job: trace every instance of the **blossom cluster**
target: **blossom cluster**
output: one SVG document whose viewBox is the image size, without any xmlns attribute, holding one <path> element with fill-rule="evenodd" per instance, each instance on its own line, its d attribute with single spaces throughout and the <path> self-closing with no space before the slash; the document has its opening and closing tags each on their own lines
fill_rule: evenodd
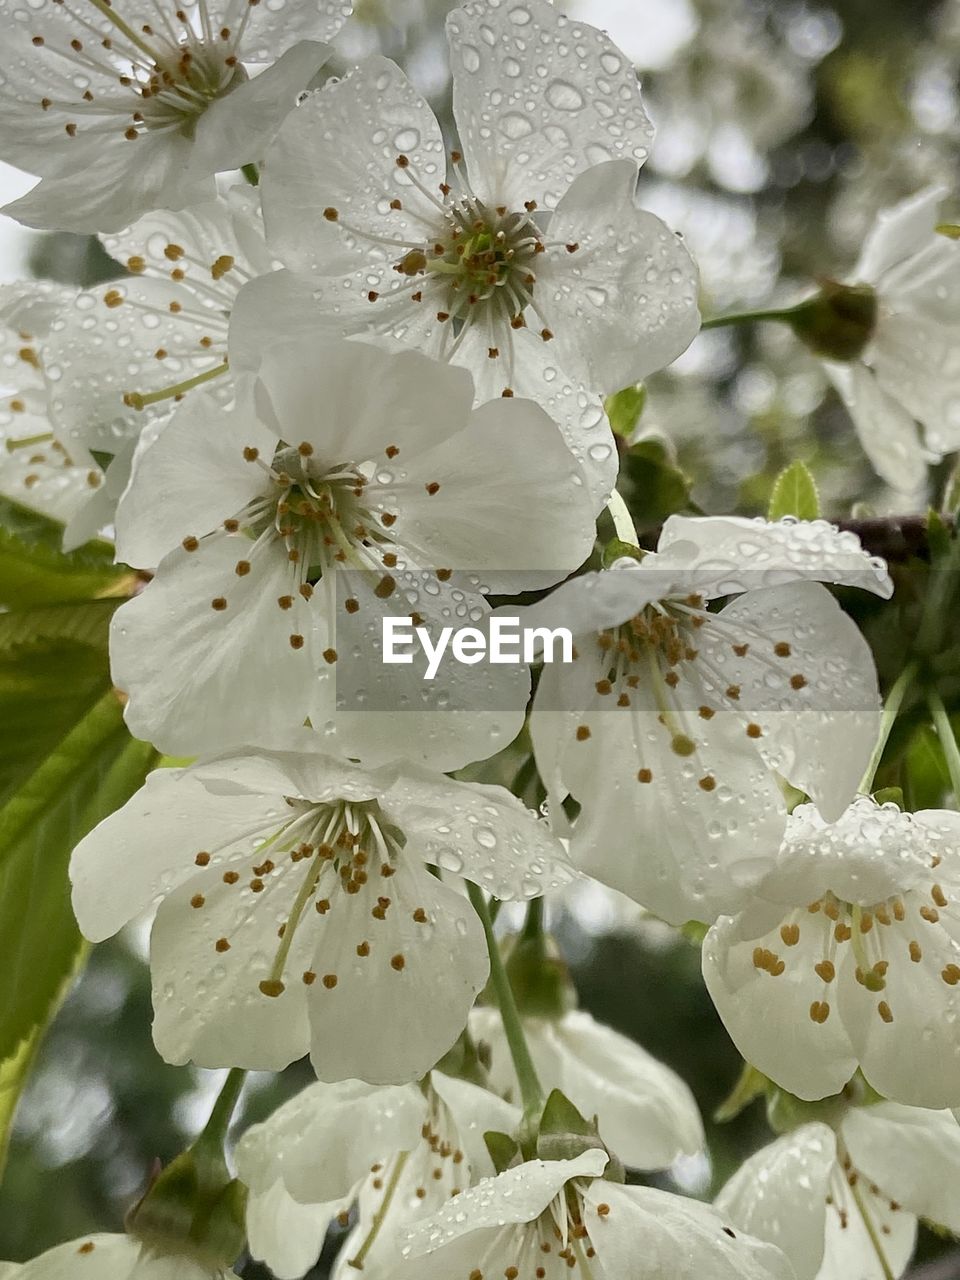
<svg viewBox="0 0 960 1280">
<path fill-rule="evenodd" d="M 105 533 L 137 584 L 111 617 L 110 664 L 130 732 L 172 758 L 81 841 L 71 856 L 72 906 L 85 937 L 102 942 L 150 910 L 155 1047 L 167 1063 L 275 1072 L 308 1054 L 317 1080 L 238 1141 L 243 1236 L 178 1235 L 150 1211 L 164 1178 L 131 1217 L 130 1233 L 71 1241 L 10 1272 L 26 1280 L 228 1276 L 243 1243 L 282 1280 L 307 1274 L 335 1222 L 347 1228 L 334 1273 L 426 1278 L 783 1280 L 902 1274 L 920 1217 L 960 1231 L 960 1211 L 937 1170 L 960 1167 L 960 866 L 960 815 L 871 794 L 886 726 L 872 649 L 840 599 L 892 596 L 889 568 L 851 533 L 821 519 L 672 514 L 644 551 L 617 488 L 618 453 L 605 398 L 671 364 L 700 332 L 697 268 L 680 235 L 636 203 L 637 178 L 654 137 L 632 63 L 604 34 L 544 0 L 469 0 L 447 18 L 457 146 L 395 63 L 376 55 L 324 79 L 332 39 L 351 14 L 344 0 L 2 0 L 0 157 L 38 174 L 39 185 L 5 210 L 28 226 L 97 234 L 123 274 L 91 290 L 22 283 L 0 293 L 2 494 L 62 523 L 66 551 Z M 524 1003 L 519 939 L 503 964 L 488 908 L 576 891 L 590 877 L 673 926 L 702 925 L 704 983 L 742 1056 L 785 1094 L 822 1106 L 738 1171 L 714 1207 L 625 1179 L 623 1170 L 661 1171 L 704 1147 L 698 1108 L 676 1073 L 551 989 L 547 1001 Z M 957 244 L 933 232 L 941 191 L 925 192 L 878 223 L 853 279 L 796 308 L 795 328 L 824 362 L 879 472 L 903 488 L 960 443 L 951 378 L 923 376 L 957 334 L 939 288 L 960 262 Z M 384 621 L 401 616 L 433 638 L 452 625 L 484 631 L 505 612 L 539 635 L 564 626 L 575 637 L 570 662 L 507 666 L 384 662 Z M 515 745 L 546 799 L 531 809 L 523 787 L 457 777 Z M 617 537 L 598 553 L 598 532 L 612 516 Z M 542 929 L 533 960 L 551 973 Z"/>
</svg>

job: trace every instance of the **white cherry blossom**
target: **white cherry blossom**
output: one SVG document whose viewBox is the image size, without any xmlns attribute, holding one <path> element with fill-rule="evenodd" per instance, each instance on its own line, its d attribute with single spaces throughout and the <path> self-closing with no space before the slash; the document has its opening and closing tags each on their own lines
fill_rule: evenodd
<svg viewBox="0 0 960 1280">
<path fill-rule="evenodd" d="M 498 1097 L 477 1086 L 433 1070 L 421 1086 L 371 1087 L 355 1081 L 309 1086 L 262 1124 L 245 1132 L 236 1152 L 239 1175 L 250 1189 L 246 1220 L 252 1256 L 264 1261 L 281 1280 L 294 1280 L 316 1263 L 328 1226 L 336 1217 L 345 1224 L 350 1203 L 358 1204 L 357 1222 L 342 1247 L 338 1269 L 348 1275 L 361 1268 L 366 1276 L 388 1275 L 396 1260 L 395 1232 L 403 1225 L 436 1209 L 493 1168 L 481 1135 L 490 1130 L 513 1130 L 520 1114 Z"/>
<path fill-rule="evenodd" d="M 889 596 L 892 587 L 884 565 L 863 552 L 857 537 L 821 522 L 672 517 L 665 524 L 656 553 L 569 581 L 539 604 L 521 611 L 526 626 L 568 626 L 577 638 L 575 662 L 544 666 L 530 718 L 533 747 L 558 830 L 563 822 L 562 802 L 569 794 L 582 805 L 571 834 L 571 856 L 585 871 L 675 924 L 693 918 L 708 922 L 737 905 L 775 859 L 787 814 L 776 773 L 808 793 L 826 815 L 837 818 L 854 794 L 879 728 L 879 696 L 870 648 L 821 582 L 846 583 Z M 730 595 L 738 597 L 715 613 L 707 602 Z"/>
<path fill-rule="evenodd" d="M 876 296 L 876 317 L 869 340 L 860 357 L 846 364 L 824 359 L 823 366 L 851 414 L 860 442 L 877 473 L 895 489 L 911 491 L 924 485 L 927 465 L 960 448 L 960 325 L 955 304 L 960 288 L 960 245 L 936 232 L 937 208 L 947 193 L 931 187 L 879 214 L 850 277 L 850 283 L 872 285 Z"/>
<path fill-rule="evenodd" d="M 960 1218 L 955 1189 L 960 1167 L 960 1130 L 950 1113 L 882 1103 L 843 1109 L 833 1128 L 819 1121 L 799 1126 L 749 1158 L 722 1190 L 715 1205 L 735 1226 L 780 1247 L 792 1263 L 799 1280 L 884 1280 L 904 1274 L 913 1250 L 919 1216 L 956 1232 Z"/>
<path fill-rule="evenodd" d="M 776 863 L 757 887 L 755 899 L 737 916 L 721 919 L 708 934 L 703 947 L 703 975 L 720 1016 L 744 1057 L 794 1095 L 811 1101 L 839 1092 L 859 1066 L 868 1082 L 882 1095 L 913 1106 L 936 1108 L 957 1105 L 960 1100 L 960 1043 L 956 1031 L 960 1005 L 960 815 L 953 811 L 926 810 L 911 814 L 861 796 L 831 825 L 809 804 L 792 813 Z"/>
<path fill-rule="evenodd" d="M 480 669 L 451 661 L 433 682 L 424 680 L 425 659 L 403 667 L 383 663 L 382 619 L 408 616 L 435 635 L 444 624 L 485 626 L 488 610 L 480 588 L 516 591 L 518 571 L 542 570 L 551 582 L 583 561 L 594 541 L 591 502 L 578 469 L 546 413 L 528 400 L 496 401 L 471 412 L 473 389 L 469 374 L 409 351 L 392 354 L 360 341 L 308 340 L 270 349 L 259 372 L 257 413 L 251 401 L 223 413 L 197 392 L 141 457 L 118 518 L 118 555 L 130 564 L 160 567 L 151 585 L 115 615 L 111 651 L 114 681 L 131 696 L 126 712 L 131 731 L 176 754 L 250 741 L 280 747 L 307 718 L 329 745 L 374 764 L 405 755 L 451 770 L 508 744 L 521 727 L 529 684 L 527 667 L 496 664 Z"/>
<path fill-rule="evenodd" d="M 330 55 L 324 42 L 334 36 L 351 10 L 345 0 L 313 0 L 308 4 L 257 4 L 247 0 L 80 0 L 76 2 L 1 0 L 4 47 L 0 62 L 0 157 L 42 178 L 37 187 L 4 210 L 29 226 L 83 232 L 116 231 L 155 207 L 178 209 L 214 193 L 213 175 L 258 160 L 296 99 Z"/>
<path fill-rule="evenodd" d="M 462 1031 L 475 996 L 487 980 L 488 960 L 481 925 L 462 893 L 428 871 L 428 866 L 464 874 L 500 898 L 531 897 L 570 881 L 572 872 L 546 826 L 503 789 L 455 782 L 406 766 L 370 772 L 317 755 L 243 755 L 150 774 L 142 790 L 78 844 L 71 862 L 74 910 L 87 938 L 102 941 L 160 899 L 150 945 L 157 1048 L 168 1062 L 276 1070 L 308 1052 L 322 1080 L 356 1079 L 397 1084 L 419 1077 L 438 1061 Z"/>
<path fill-rule="evenodd" d="M 573 1159 L 553 1161 L 529 1160 L 469 1189 L 431 1217 L 410 1227 L 402 1252 L 407 1264 L 396 1269 L 399 1278 L 418 1276 L 423 1280 L 448 1280 L 452 1277 L 508 1277 L 512 1280 L 559 1280 L 573 1275 L 602 1280 L 659 1280 L 666 1274 L 674 1280 L 794 1280 L 788 1262 L 776 1248 L 739 1234 L 709 1207 L 653 1188 L 621 1185 L 600 1178 L 609 1157 L 603 1151 L 591 1150 Z"/>
<path fill-rule="evenodd" d="M 28 1262 L 7 1272 L 0 1263 L 0 1275 L 14 1277 L 18 1280 L 238 1280 L 233 1271 L 185 1254 L 152 1248 L 127 1235 L 102 1233 L 79 1238 L 52 1248 Z"/>
<path fill-rule="evenodd" d="M 638 168 L 647 155 L 652 133 L 632 65 L 601 31 L 564 17 L 546 0 L 472 0 L 447 18 L 459 144 L 447 169 L 440 126 L 428 106 L 393 63 L 377 56 L 305 100 L 286 122 L 264 165 L 264 206 L 270 245 L 288 269 L 245 291 L 236 316 L 235 339 L 241 349 L 276 337 L 273 316 L 286 314 L 287 332 L 307 326 L 400 341 L 470 368 L 481 400 L 509 393 L 532 398 L 548 407 L 589 478 L 598 505 L 613 487 L 617 460 L 599 398 L 666 365 L 683 351 L 698 331 L 696 270 L 680 239 L 634 202 Z"/>
<path fill-rule="evenodd" d="M 523 1020 L 526 1041 L 544 1090 L 560 1089 L 585 1117 L 598 1117 L 600 1137 L 614 1149 L 627 1166 L 644 1170 L 665 1169 L 683 1155 L 693 1155 L 703 1149 L 704 1137 L 700 1115 L 691 1091 L 679 1076 L 625 1036 L 597 1022 L 586 1012 L 573 1010 L 556 1019 L 526 1016 Z M 480 1006 L 471 1013 L 469 1027 L 474 1038 L 485 1043 L 491 1051 L 490 1086 L 508 1097 L 519 1099 L 519 1090 L 498 1011 Z"/>
</svg>

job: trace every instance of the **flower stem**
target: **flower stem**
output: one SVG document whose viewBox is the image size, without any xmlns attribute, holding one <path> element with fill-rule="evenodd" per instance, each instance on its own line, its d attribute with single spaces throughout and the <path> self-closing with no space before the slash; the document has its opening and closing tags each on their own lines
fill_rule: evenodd
<svg viewBox="0 0 960 1280">
<path fill-rule="evenodd" d="M 243 1088 L 247 1074 L 246 1070 L 239 1068 L 231 1068 L 204 1128 L 193 1146 L 215 1147 L 222 1152 L 232 1117 Z"/>
<path fill-rule="evenodd" d="M 960 750 L 946 708 L 938 691 L 931 687 L 926 690 L 926 698 L 944 754 L 955 799 L 960 805 Z"/>
<path fill-rule="evenodd" d="M 750 311 L 712 318 L 701 322 L 701 331 L 724 327 L 761 321 L 772 321 L 784 323 L 789 323 L 797 308 Z"/>
<path fill-rule="evenodd" d="M 631 515 L 621 494 L 614 488 L 607 503 L 607 509 L 612 517 L 617 537 L 621 542 L 639 549 L 639 542 Z"/>
<path fill-rule="evenodd" d="M 527 1045 L 522 1023 L 494 933 L 486 901 L 479 887 L 467 881 L 468 895 L 484 929 L 490 960 L 491 976 L 510 1052 L 519 1083 L 524 1105 L 524 1119 L 532 1123 L 538 1120 L 544 1106 L 544 1094 Z"/>
<path fill-rule="evenodd" d="M 524 940 L 533 941 L 541 937 L 543 933 L 544 913 L 544 897 L 537 897 L 530 901 L 527 910 L 526 916 L 521 935 Z"/>
<path fill-rule="evenodd" d="M 905 667 L 890 690 L 885 700 L 878 739 L 858 789 L 861 794 L 868 794 L 888 740 L 902 705 L 905 696 L 917 673 L 918 665 L 914 660 Z"/>
</svg>

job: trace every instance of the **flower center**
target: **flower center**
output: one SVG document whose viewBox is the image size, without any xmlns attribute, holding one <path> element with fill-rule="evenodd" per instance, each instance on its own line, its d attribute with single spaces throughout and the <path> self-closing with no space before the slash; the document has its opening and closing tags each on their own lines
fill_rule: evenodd
<svg viewBox="0 0 960 1280">
<path fill-rule="evenodd" d="M 186 137 L 192 137 L 197 121 L 211 102 L 231 91 L 249 77 L 230 50 L 213 47 L 189 35 L 172 52 L 159 56 L 153 68 L 145 70 L 138 80 L 138 90 L 145 103 L 142 112 L 144 127 L 149 130 L 176 128 Z"/>
</svg>

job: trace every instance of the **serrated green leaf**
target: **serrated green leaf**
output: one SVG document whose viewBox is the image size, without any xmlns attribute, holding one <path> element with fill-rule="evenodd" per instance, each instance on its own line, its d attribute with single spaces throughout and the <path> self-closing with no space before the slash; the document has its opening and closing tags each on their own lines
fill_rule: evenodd
<svg viewBox="0 0 960 1280">
<path fill-rule="evenodd" d="M 45 1019 L 75 961 L 81 940 L 71 910 L 68 869 L 72 848 L 94 825 L 126 801 L 142 782 L 156 755 L 152 747 L 132 739 L 123 722 L 121 705 L 111 689 L 63 737 L 0 810 L 0 969 L 5 974 L 0 990 L 0 1061 L 9 1058 Z"/>
<path fill-rule="evenodd" d="M 774 484 L 768 509 L 768 519 L 775 521 L 789 515 L 804 520 L 818 519 L 820 513 L 819 495 L 813 476 L 803 461 L 797 459 L 781 471 Z"/>
<path fill-rule="evenodd" d="M 132 582 L 132 572 L 126 567 L 113 564 L 113 547 L 105 542 L 93 541 L 69 553 L 61 551 L 62 528 L 61 524 L 0 496 L 0 606 L 15 608 L 127 594 Z"/>
<path fill-rule="evenodd" d="M 32 646 L 41 641 L 69 641 L 106 650 L 108 639 L 110 618 L 121 602 L 116 597 L 39 606 L 0 613 L 0 653 Z"/>
</svg>

